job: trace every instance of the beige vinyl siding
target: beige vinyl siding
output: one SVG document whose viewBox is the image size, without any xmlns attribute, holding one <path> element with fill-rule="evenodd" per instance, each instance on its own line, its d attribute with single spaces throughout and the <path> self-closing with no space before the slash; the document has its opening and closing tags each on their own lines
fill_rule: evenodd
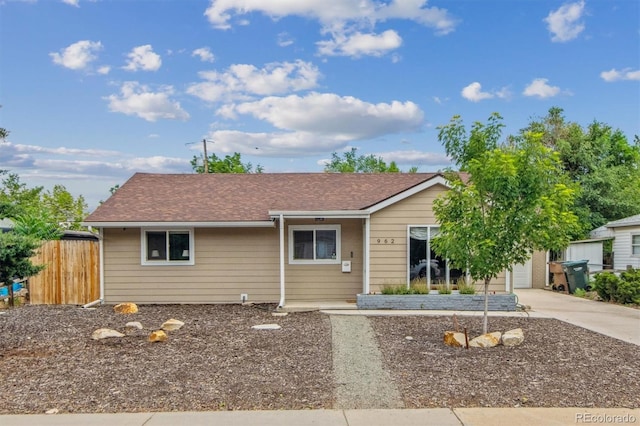
<svg viewBox="0 0 640 426">
<path fill-rule="evenodd" d="M 285 235 L 285 254 L 286 258 L 285 267 L 285 303 L 297 301 L 338 301 L 355 300 L 357 294 L 363 292 L 363 223 L 361 219 L 348 219 L 336 220 L 328 219 L 322 222 L 294 219 L 285 221 L 286 230 Z M 351 273 L 342 273 L 341 264 L 289 264 L 289 226 L 296 225 L 319 225 L 341 225 L 341 261 L 352 261 Z"/>
<path fill-rule="evenodd" d="M 277 228 L 236 228 L 194 229 L 194 265 L 183 265 L 141 266 L 141 228 L 104 229 L 104 262 L 105 302 L 110 303 L 131 302 L 142 303 L 236 303 L 241 301 L 240 296 L 244 292 L 252 302 L 279 302 L 279 236 Z"/>
<path fill-rule="evenodd" d="M 373 214 L 370 220 L 370 292 L 380 292 L 385 285 L 407 284 L 408 278 L 408 243 L 407 238 L 408 226 L 415 226 L 438 225 L 433 212 L 433 201 L 441 194 L 448 190 L 444 185 L 435 185 L 423 191 L 387 207 Z M 504 272 L 491 281 L 489 290 L 504 292 L 506 281 Z M 477 288 L 483 288 L 479 284 Z"/>
</svg>

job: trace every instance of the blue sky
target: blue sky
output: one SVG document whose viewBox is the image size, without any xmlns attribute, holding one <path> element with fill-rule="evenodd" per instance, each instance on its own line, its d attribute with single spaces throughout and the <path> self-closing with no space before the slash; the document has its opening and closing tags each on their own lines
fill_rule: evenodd
<svg viewBox="0 0 640 426">
<path fill-rule="evenodd" d="M 504 116 L 505 134 L 515 133 L 533 118 L 544 116 L 552 105 L 564 108 L 566 118 L 586 126 L 595 119 L 622 130 L 630 141 L 640 132 L 640 2 L 633 0 L 536 1 L 317 0 L 0 0 L 0 125 L 12 133 L 0 146 L 0 168 L 15 171 L 28 186 L 63 184 L 75 195 L 84 195 L 92 209 L 109 195 L 109 187 L 122 183 L 135 172 L 191 173 L 190 158 L 202 153 L 202 138 L 208 139 L 208 150 L 221 156 L 238 151 L 245 161 L 262 165 L 266 172 L 320 172 L 331 153 L 358 147 L 359 153 L 379 155 L 406 170 L 415 165 L 423 172 L 445 168 L 449 163 L 437 138 L 437 128 L 459 113 L 467 124 L 486 120 L 493 111 Z"/>
</svg>

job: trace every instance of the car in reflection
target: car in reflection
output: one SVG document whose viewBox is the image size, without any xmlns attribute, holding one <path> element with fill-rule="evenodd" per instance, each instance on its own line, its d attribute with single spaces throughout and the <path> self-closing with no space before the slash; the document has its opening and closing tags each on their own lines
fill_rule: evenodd
<svg viewBox="0 0 640 426">
<path fill-rule="evenodd" d="M 420 279 L 426 277 L 427 261 L 423 260 L 413 267 L 410 273 L 410 280 Z M 436 259 L 431 259 L 429 263 L 430 263 L 431 278 L 434 279 L 440 277 L 441 271 L 438 260 Z"/>
</svg>

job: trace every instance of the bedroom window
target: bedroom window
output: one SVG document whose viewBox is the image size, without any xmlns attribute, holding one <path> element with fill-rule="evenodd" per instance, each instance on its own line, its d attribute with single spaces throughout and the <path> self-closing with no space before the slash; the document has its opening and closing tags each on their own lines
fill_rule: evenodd
<svg viewBox="0 0 640 426">
<path fill-rule="evenodd" d="M 193 246 L 193 230 L 143 230 L 142 235 L 142 265 L 169 265 L 179 264 L 194 265 Z"/>
<path fill-rule="evenodd" d="M 338 264 L 341 262 L 340 257 L 340 225 L 299 225 L 299 226 L 289 226 L 289 263 L 300 264 Z"/>
<path fill-rule="evenodd" d="M 632 235 L 631 237 L 632 241 L 631 246 L 631 252 L 633 256 L 640 256 L 640 234 L 636 235 Z"/>
</svg>

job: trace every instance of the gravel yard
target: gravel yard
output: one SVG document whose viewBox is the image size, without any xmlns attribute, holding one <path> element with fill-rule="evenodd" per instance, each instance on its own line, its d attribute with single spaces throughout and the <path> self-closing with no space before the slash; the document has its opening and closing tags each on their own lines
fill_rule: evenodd
<svg viewBox="0 0 640 426">
<path fill-rule="evenodd" d="M 520 327 L 524 330 L 525 341 L 518 347 L 472 348 L 468 350 L 442 345 L 444 331 L 454 329 L 452 317 L 375 317 L 371 319 L 384 359 L 402 394 L 406 408 L 451 407 L 608 407 L 640 408 L 640 347 L 553 319 L 537 319 L 506 317 L 489 317 L 489 331 L 505 331 Z M 482 333 L 482 317 L 458 317 L 459 327 L 466 327 L 471 338 Z M 405 336 L 411 336 L 415 340 L 407 340 Z"/>
<path fill-rule="evenodd" d="M 297 313 L 275 318 L 266 306 L 215 305 L 141 305 L 139 313 L 129 315 L 115 314 L 110 305 L 87 310 L 66 306 L 26 306 L 0 312 L 0 414 L 42 413 L 53 408 L 68 413 L 334 408 L 336 404 L 330 316 L 317 312 Z M 523 406 L 640 407 L 640 347 L 632 345 L 554 320 L 517 318 L 490 318 L 490 330 L 524 329 L 525 341 L 520 347 L 466 350 L 447 347 L 442 344 L 443 332 L 454 328 L 450 317 L 368 317 L 382 356 L 382 364 L 399 390 L 405 407 Z M 123 331 L 128 321 L 140 321 L 144 327 L 123 337 L 95 341 L 90 336 L 97 328 L 107 327 Z M 180 330 L 170 332 L 167 342 L 149 343 L 146 337 L 170 317 L 186 322 Z M 460 317 L 458 322 L 475 336 L 481 328 L 481 318 Z M 251 325 L 276 323 L 282 326 L 282 330 L 252 330 Z"/>
</svg>

